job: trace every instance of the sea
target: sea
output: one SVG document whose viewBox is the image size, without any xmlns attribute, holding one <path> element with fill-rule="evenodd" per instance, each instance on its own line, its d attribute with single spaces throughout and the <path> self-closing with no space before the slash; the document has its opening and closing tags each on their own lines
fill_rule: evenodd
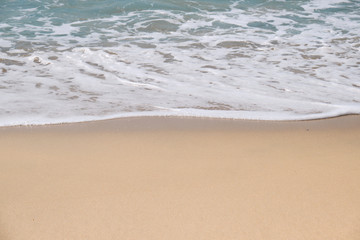
<svg viewBox="0 0 360 240">
<path fill-rule="evenodd" d="M 319 119 L 351 114 L 360 114 L 360 0 L 0 0 L 0 126 L 31 125 L 89 121 L 124 117 L 169 116 L 267 120 L 298 120 Z"/>
</svg>

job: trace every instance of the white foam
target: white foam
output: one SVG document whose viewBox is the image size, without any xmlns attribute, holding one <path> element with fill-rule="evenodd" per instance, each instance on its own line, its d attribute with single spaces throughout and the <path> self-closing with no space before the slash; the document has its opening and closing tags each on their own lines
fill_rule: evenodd
<svg viewBox="0 0 360 240">
<path fill-rule="evenodd" d="M 12 42 L 4 39 L 0 39 L 0 47 L 8 48 L 12 46 Z"/>
<path fill-rule="evenodd" d="M 135 116 L 187 116 L 267 120 L 300 120 L 332 117 L 340 115 L 360 113 L 360 87 L 357 81 L 360 74 L 358 52 L 360 30 L 354 21 L 349 20 L 352 16 L 323 15 L 313 10 L 328 7 L 321 3 L 313 2 L 303 6 L 310 9 L 306 17 L 313 20 L 300 28 L 292 17 L 305 18 L 301 13 L 291 12 L 291 16 L 283 10 L 266 11 L 257 8 L 251 15 L 246 11 L 234 8 L 227 12 L 197 12 L 187 16 L 183 12 L 157 10 L 133 12 L 125 15 L 67 23 L 54 27 L 50 18 L 41 18 L 44 26 L 32 26 L 32 30 L 39 33 L 32 38 L 33 50 L 26 47 L 0 52 L 0 126 L 13 125 L 73 122 Z M 80 31 L 83 25 L 94 27 L 87 35 L 81 36 Z M 15 26 L 12 31 L 20 36 L 18 40 L 28 40 L 20 34 L 24 29 Z M 11 47 L 9 38 L 0 39 L 0 45 Z M 276 30 L 261 28 L 261 23 L 274 25 Z M 255 22 L 260 24 L 258 28 L 248 25 Z M 95 28 L 102 24 L 106 24 L 107 28 Z M 166 22 L 171 23 L 171 27 L 165 26 Z M 49 47 L 51 41 L 57 43 Z M 236 27 L 223 27 L 227 24 Z"/>
<path fill-rule="evenodd" d="M 333 7 L 338 4 L 349 3 L 349 1 L 347 0 L 312 0 L 310 3 L 310 5 L 315 7 L 317 9 L 324 9 Z"/>
<path fill-rule="evenodd" d="M 305 120 L 322 119 L 354 114 L 360 114 L 360 109 L 356 107 L 354 108 L 340 108 L 327 113 L 321 113 L 304 116 L 292 115 L 294 114 L 280 113 L 275 115 L 271 113 L 267 112 L 233 111 L 210 110 L 188 109 L 176 109 L 165 111 L 155 111 L 147 112 L 149 111 L 137 112 L 127 112 L 104 116 L 80 116 L 64 117 L 50 118 L 44 115 L 32 116 L 24 118 L 20 116 L 16 117 L 5 117 L 1 119 L 0 124 L 1 127 L 12 126 L 27 126 L 36 125 L 57 124 L 107 120 L 120 118 L 141 117 L 184 117 L 207 118 L 229 119 L 254 120 L 277 121 L 298 121 Z"/>
</svg>

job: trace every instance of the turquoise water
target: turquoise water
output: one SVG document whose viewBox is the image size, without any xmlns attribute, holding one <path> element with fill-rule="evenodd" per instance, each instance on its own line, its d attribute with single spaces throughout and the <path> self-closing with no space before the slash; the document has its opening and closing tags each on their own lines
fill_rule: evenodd
<svg viewBox="0 0 360 240">
<path fill-rule="evenodd" d="M 148 1 L 103 0 L 81 1 L 48 0 L 44 1 L 0 0 L 0 125 L 37 124 L 82 121 L 131 116 L 194 116 L 273 120 L 313 119 L 360 113 L 360 1 L 323 0 L 277 1 L 254 0 L 228 1 L 201 0 L 185 1 L 166 0 Z"/>
</svg>

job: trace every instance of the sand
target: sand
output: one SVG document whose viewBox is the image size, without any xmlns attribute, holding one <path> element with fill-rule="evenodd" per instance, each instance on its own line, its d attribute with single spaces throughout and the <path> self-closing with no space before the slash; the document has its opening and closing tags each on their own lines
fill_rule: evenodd
<svg viewBox="0 0 360 240">
<path fill-rule="evenodd" d="M 287 122 L 274 122 L 168 118 L 132 118 L 77 124 L 71 124 L 37 127 L 16 127 L 0 128 L 0 240 L 35 239 L 88 239 L 164 240 L 259 239 L 292 239 L 347 240 L 360 239 L 360 116 L 351 116 L 317 121 Z"/>
</svg>

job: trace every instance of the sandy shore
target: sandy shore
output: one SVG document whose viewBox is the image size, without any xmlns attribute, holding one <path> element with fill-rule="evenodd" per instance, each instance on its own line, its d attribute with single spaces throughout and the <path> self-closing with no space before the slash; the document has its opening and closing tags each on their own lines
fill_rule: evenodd
<svg viewBox="0 0 360 240">
<path fill-rule="evenodd" d="M 52 126 L 0 128 L 0 240 L 35 239 L 78 239 L 175 240 L 286 239 L 352 240 L 360 239 L 360 117 L 351 116 L 318 121 L 290 122 L 269 122 L 168 118 L 137 118 Z"/>
</svg>

